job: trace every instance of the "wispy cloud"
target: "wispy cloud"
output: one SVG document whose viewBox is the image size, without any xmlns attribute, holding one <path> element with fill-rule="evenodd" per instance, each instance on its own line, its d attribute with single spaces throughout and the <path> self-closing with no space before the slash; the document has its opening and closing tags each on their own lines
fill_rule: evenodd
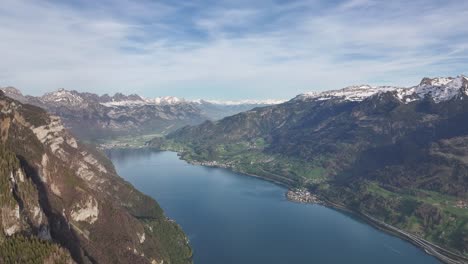
<svg viewBox="0 0 468 264">
<path fill-rule="evenodd" d="M 192 98 L 202 97 L 210 99 L 268 97 L 287 98 L 304 91 L 336 88 L 357 83 L 408 85 L 416 83 L 420 77 L 428 75 L 455 75 L 465 72 L 468 53 L 468 4 L 461 1 L 398 1 L 354 0 L 334 2 L 322 0 L 272 1 L 205 1 L 172 3 L 175 1 L 103 1 L 75 0 L 65 4 L 54 1 L 4 0 L 0 8 L 0 85 L 14 85 L 31 94 L 38 94 L 61 87 L 104 93 L 121 92 L 137 92 L 147 96 L 174 95 Z"/>
<path fill-rule="evenodd" d="M 347 10 L 355 8 L 359 8 L 372 6 L 376 4 L 378 4 L 373 0 L 349 0 L 351 1 L 346 1 L 339 5 L 339 9 L 343 10 Z"/>
</svg>

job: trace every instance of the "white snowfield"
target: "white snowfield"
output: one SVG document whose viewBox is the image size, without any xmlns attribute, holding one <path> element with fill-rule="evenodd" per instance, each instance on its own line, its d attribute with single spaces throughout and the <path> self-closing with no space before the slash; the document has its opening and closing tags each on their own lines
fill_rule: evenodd
<svg viewBox="0 0 468 264">
<path fill-rule="evenodd" d="M 406 103 L 421 99 L 427 96 L 431 96 L 436 103 L 452 99 L 454 97 L 463 93 L 468 95 L 468 78 L 462 75 L 457 77 L 441 77 L 430 79 L 425 77 L 419 85 L 410 88 L 387 86 L 372 86 L 368 85 L 350 86 L 342 89 L 320 92 L 310 92 L 299 95 L 293 100 L 312 100 L 310 101 L 321 100 L 338 99 L 346 101 L 362 101 L 367 98 L 377 94 L 388 92 L 393 92 L 396 97 L 403 102 Z"/>
</svg>

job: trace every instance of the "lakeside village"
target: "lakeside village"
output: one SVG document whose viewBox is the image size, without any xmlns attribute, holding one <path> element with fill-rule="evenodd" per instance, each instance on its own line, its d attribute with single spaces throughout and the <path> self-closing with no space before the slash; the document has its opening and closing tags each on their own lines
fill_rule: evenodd
<svg viewBox="0 0 468 264">
<path fill-rule="evenodd" d="M 286 195 L 288 200 L 295 202 L 302 203 L 307 203 L 320 204 L 322 203 L 317 196 L 311 193 L 305 188 L 295 188 L 297 189 L 292 189 L 288 191 Z"/>
</svg>

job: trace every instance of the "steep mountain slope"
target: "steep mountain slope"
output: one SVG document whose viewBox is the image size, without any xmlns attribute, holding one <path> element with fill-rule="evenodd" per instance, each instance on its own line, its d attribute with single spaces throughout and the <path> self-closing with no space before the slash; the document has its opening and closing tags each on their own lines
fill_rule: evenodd
<svg viewBox="0 0 468 264">
<path fill-rule="evenodd" d="M 365 213 L 462 254 L 468 254 L 468 138 L 468 79 L 462 75 L 456 78 L 425 78 L 419 85 L 410 88 L 354 86 L 334 91 L 303 94 L 283 104 L 255 109 L 214 122 L 209 121 L 197 126 L 183 128 L 168 135 L 165 139 L 157 138 L 149 143 L 154 147 L 179 151 L 185 159 L 202 164 L 226 167 L 245 173 L 258 175 L 293 186 L 306 186 L 326 200 L 344 205 L 358 212 Z"/>
<path fill-rule="evenodd" d="M 66 263 L 70 262 L 85 263 L 191 263 L 191 250 L 181 229 L 172 221 L 166 218 L 161 209 L 155 201 L 139 192 L 117 175 L 113 166 L 107 158 L 92 148 L 84 145 L 79 142 L 65 130 L 59 117 L 49 115 L 41 108 L 16 101 L 7 97 L 0 91 L 0 196 L 0 252 L 8 252 L 8 254 L 0 254 L 0 263 L 21 263 L 31 259 L 37 263 Z"/>
<path fill-rule="evenodd" d="M 262 101 L 224 102 L 199 100 L 189 101 L 175 97 L 161 97 L 150 99 L 146 99 L 134 94 L 127 96 L 120 93 L 110 96 L 106 94 L 101 96 L 90 93 L 83 93 L 61 89 L 44 95 L 40 97 L 25 96 L 18 90 L 12 87 L 6 87 L 1 89 L 10 97 L 25 103 L 32 104 L 46 109 L 52 113 L 61 117 L 66 127 L 70 129 L 75 135 L 82 139 L 93 140 L 120 136 L 154 134 L 164 134 L 186 125 L 194 125 L 199 124 L 206 120 L 215 120 L 260 106 L 278 103 L 277 101 Z"/>
</svg>

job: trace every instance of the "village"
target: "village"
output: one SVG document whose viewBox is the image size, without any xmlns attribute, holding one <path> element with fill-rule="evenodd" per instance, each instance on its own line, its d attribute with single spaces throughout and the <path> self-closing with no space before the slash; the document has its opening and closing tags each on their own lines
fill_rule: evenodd
<svg viewBox="0 0 468 264">
<path fill-rule="evenodd" d="M 288 199 L 289 200 L 294 202 L 303 203 L 309 203 L 320 204 L 321 202 L 315 194 L 310 193 L 307 189 L 303 188 L 295 188 L 297 189 L 292 189 L 288 191 L 286 195 Z"/>
<path fill-rule="evenodd" d="M 455 207 L 463 209 L 468 209 L 468 202 L 466 201 L 460 200 L 459 199 L 456 203 Z"/>
</svg>

